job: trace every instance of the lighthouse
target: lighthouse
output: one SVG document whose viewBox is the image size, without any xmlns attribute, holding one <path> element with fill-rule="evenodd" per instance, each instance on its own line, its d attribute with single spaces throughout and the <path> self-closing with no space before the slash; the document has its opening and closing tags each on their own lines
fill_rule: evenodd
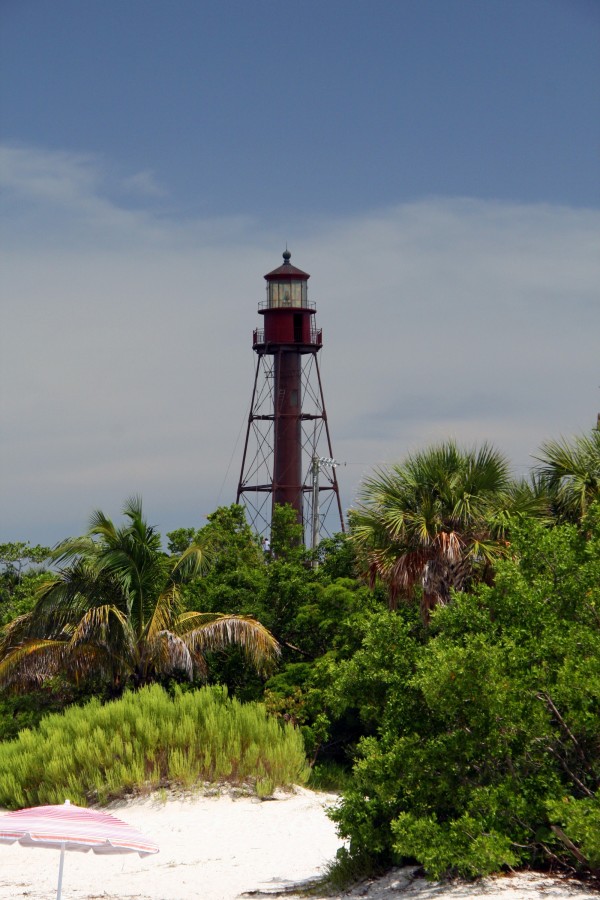
<svg viewBox="0 0 600 900">
<path fill-rule="evenodd" d="M 257 308 L 263 324 L 253 332 L 253 349 L 257 358 L 237 498 L 237 502 L 245 506 L 250 523 L 259 534 L 269 532 L 274 504 L 288 504 L 295 510 L 297 522 L 303 526 L 306 544 L 316 546 L 320 534 L 344 530 L 339 491 L 319 368 L 319 353 L 322 348 L 322 331 L 316 327 L 316 304 L 308 300 L 308 274 L 291 264 L 291 254 L 287 249 L 283 254 L 283 264 L 266 275 L 266 298 Z"/>
</svg>

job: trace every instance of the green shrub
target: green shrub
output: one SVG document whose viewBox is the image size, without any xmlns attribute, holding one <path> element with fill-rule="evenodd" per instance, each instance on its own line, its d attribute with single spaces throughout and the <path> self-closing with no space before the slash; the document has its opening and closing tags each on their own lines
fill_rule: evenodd
<svg viewBox="0 0 600 900">
<path fill-rule="evenodd" d="M 563 845 L 579 862 L 584 864 L 596 873 L 600 874 L 600 801 L 597 797 L 577 800 L 566 797 L 559 801 L 551 802 L 547 804 L 552 831 L 559 839 Z"/>
<path fill-rule="evenodd" d="M 434 816 L 420 817 L 407 813 L 402 813 L 392 823 L 391 828 L 394 839 L 394 848 L 400 856 L 418 859 L 424 866 L 430 877 L 438 879 L 448 875 L 467 877 L 498 870 L 505 865 L 515 866 L 519 860 L 511 847 L 511 841 L 507 836 L 494 831 L 487 832 L 483 823 L 475 820 L 466 814 L 457 819 L 440 824 L 436 821 Z"/>
<path fill-rule="evenodd" d="M 337 667 L 336 691 L 341 703 L 356 707 L 369 734 L 361 739 L 353 771 L 353 781 L 333 815 L 355 858 L 369 856 L 384 863 L 410 861 L 423 864 L 431 877 L 448 874 L 485 875 L 507 866 L 526 865 L 541 868 L 559 863 L 587 874 L 600 868 L 600 619 L 600 526 L 592 515 L 583 531 L 571 525 L 547 529 L 530 522 L 512 536 L 511 559 L 498 564 L 495 583 L 470 594 L 456 594 L 449 605 L 435 611 L 427 635 L 412 627 L 402 608 L 397 614 L 382 613 L 369 623 L 360 651 Z"/>
<path fill-rule="evenodd" d="M 261 703 L 243 704 L 228 697 L 225 689 L 216 687 L 184 692 L 176 691 L 172 699 L 161 687 L 154 685 L 104 705 L 95 699 L 83 707 L 72 707 L 62 714 L 47 716 L 35 731 L 25 730 L 14 740 L 0 744 L 0 805 L 11 808 L 48 803 L 62 803 L 67 797 L 77 803 L 102 802 L 126 792 L 153 789 L 160 785 L 177 784 L 187 788 L 199 782 L 246 782 L 252 784 L 261 796 L 271 793 L 275 786 L 306 782 L 309 774 L 300 733 L 290 725 L 283 724 L 269 716 Z"/>
<path fill-rule="evenodd" d="M 313 791 L 338 792 L 350 786 L 352 776 L 350 768 L 342 765 L 333 761 L 327 761 L 314 765 L 311 770 L 308 785 Z"/>
</svg>

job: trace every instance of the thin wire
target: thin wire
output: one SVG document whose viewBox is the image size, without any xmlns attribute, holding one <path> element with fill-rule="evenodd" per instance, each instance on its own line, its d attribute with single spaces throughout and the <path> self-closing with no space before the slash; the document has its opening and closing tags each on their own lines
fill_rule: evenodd
<svg viewBox="0 0 600 900">
<path fill-rule="evenodd" d="M 247 424 L 252 401 L 252 397 L 246 408 L 245 416 L 242 420 L 240 427 L 231 455 L 223 480 L 217 496 L 217 502 L 216 500 L 217 507 L 219 506 L 224 487 L 228 477 L 234 457 L 236 454 L 241 434 L 245 424 Z"/>
</svg>

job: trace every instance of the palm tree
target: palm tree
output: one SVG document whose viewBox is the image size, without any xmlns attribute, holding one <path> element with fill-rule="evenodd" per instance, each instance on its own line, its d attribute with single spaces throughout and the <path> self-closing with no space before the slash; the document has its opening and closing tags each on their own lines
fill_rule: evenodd
<svg viewBox="0 0 600 900">
<path fill-rule="evenodd" d="M 421 609 L 426 622 L 433 607 L 450 602 L 451 590 L 462 591 L 474 577 L 490 579 L 493 561 L 507 551 L 507 530 L 515 516 L 540 513 L 544 501 L 526 482 L 515 484 L 511 479 L 508 462 L 501 454 L 486 444 L 479 450 L 461 450 L 451 441 L 407 457 L 405 461 L 388 469 L 380 469 L 363 483 L 358 508 L 351 514 L 351 535 L 373 583 L 378 576 L 388 585 L 390 608 L 396 608 L 399 596 L 410 600 L 417 585 L 422 586 Z"/>
<path fill-rule="evenodd" d="M 210 561 L 210 548 L 193 544 L 180 554 L 170 556 L 162 552 L 160 534 L 145 521 L 140 498 L 131 498 L 124 506 L 125 525 L 118 527 L 100 511 L 93 513 L 87 535 L 62 542 L 54 552 L 55 564 L 68 564 L 42 584 L 34 610 L 8 624 L 0 641 L 0 687 L 26 688 L 59 672 L 76 681 L 93 677 L 108 681 L 117 691 L 129 684 L 137 686 L 173 673 L 185 673 L 190 680 L 207 672 L 205 653 L 233 643 L 241 646 L 259 671 L 280 653 L 276 640 L 257 620 L 241 616 L 183 611 L 181 586 L 203 572 Z"/>
<path fill-rule="evenodd" d="M 600 428 L 596 428 L 588 435 L 577 436 L 570 442 L 563 438 L 557 441 L 547 441 L 540 447 L 540 455 L 535 457 L 541 464 L 535 467 L 535 471 L 540 480 L 547 485 L 558 519 L 577 522 L 585 515 L 591 503 L 600 499 Z"/>
</svg>

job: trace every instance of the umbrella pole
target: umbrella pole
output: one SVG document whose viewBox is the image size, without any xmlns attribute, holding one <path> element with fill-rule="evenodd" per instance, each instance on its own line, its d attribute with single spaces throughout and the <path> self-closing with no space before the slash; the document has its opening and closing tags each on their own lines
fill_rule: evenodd
<svg viewBox="0 0 600 900">
<path fill-rule="evenodd" d="M 65 845 L 64 841 L 61 845 L 61 854 L 59 868 L 58 884 L 57 891 L 56 900 L 61 900 L 62 886 L 63 873 L 65 852 Z"/>
</svg>

